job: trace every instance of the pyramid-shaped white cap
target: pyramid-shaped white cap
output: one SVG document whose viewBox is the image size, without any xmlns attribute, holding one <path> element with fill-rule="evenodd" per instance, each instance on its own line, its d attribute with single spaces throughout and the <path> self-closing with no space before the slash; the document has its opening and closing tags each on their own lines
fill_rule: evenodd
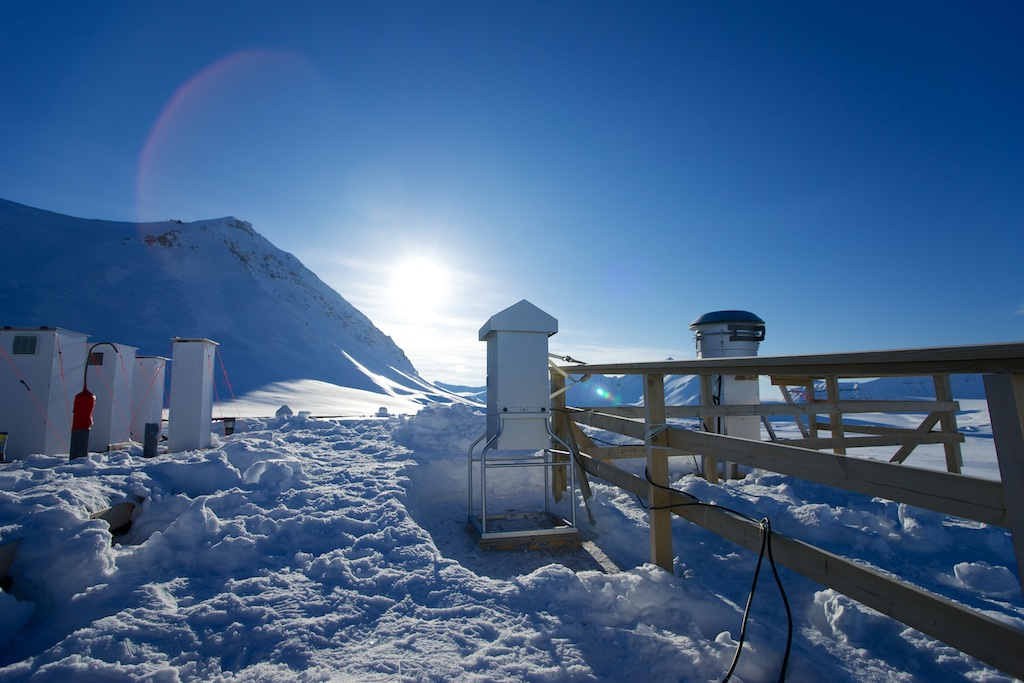
<svg viewBox="0 0 1024 683">
<path fill-rule="evenodd" d="M 525 299 L 492 316 L 481 328 L 479 332 L 479 340 L 484 341 L 493 332 L 505 331 L 546 333 L 549 337 L 558 331 L 558 321 Z"/>
</svg>

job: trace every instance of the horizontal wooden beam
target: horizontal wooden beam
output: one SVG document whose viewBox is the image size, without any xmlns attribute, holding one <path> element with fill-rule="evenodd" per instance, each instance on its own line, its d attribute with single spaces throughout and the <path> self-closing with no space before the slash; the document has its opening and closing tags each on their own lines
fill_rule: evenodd
<svg viewBox="0 0 1024 683">
<path fill-rule="evenodd" d="M 667 418 L 706 418 L 752 416 L 783 416 L 836 413 L 897 413 L 922 414 L 934 412 L 958 411 L 960 406 L 958 401 L 944 401 L 925 400 L 921 401 L 849 401 L 802 403 L 798 404 L 770 403 L 738 405 L 666 406 Z M 582 410 L 594 410 L 610 414 L 634 418 L 643 417 L 643 406 L 576 406 Z"/>
<path fill-rule="evenodd" d="M 1003 527 L 1008 524 L 1002 484 L 997 481 L 879 461 L 825 453 L 781 443 L 761 442 L 723 435 L 669 428 L 669 447 L 697 453 L 707 452 L 720 458 L 752 467 L 764 469 L 855 492 L 884 498 L 963 518 Z"/>
<path fill-rule="evenodd" d="M 917 433 L 914 429 L 903 427 L 891 427 L 848 422 L 844 422 L 843 425 L 845 432 L 857 434 L 888 435 L 908 435 Z M 825 429 L 830 429 L 830 424 L 829 420 L 818 420 L 819 426 Z"/>
<path fill-rule="evenodd" d="M 702 375 L 738 374 L 743 375 L 785 375 L 797 377 L 818 377 L 859 378 L 889 376 L 921 376 L 925 375 L 1024 372 L 1024 343 L 1010 343 L 903 349 L 846 353 L 780 356 L 759 356 L 633 363 L 615 363 L 560 366 L 569 375 L 596 374 L 619 375 L 631 374 Z"/>
<path fill-rule="evenodd" d="M 583 410 L 570 407 L 566 409 L 572 414 L 572 419 L 581 425 L 590 426 L 624 435 L 641 441 L 645 440 L 646 427 L 643 419 L 634 419 L 622 417 L 605 412 L 600 412 L 592 410 Z"/>
<path fill-rule="evenodd" d="M 927 432 L 922 434 L 913 433 L 846 437 L 832 437 L 781 439 L 774 443 L 787 443 L 811 449 L 852 448 L 878 447 L 885 446 L 899 446 L 912 447 L 923 444 L 952 443 L 962 443 L 966 440 L 963 435 L 959 433 L 948 434 L 939 432 Z M 818 424 L 820 428 L 828 429 L 830 425 L 826 422 Z"/>
<path fill-rule="evenodd" d="M 592 447 L 584 449 L 591 456 L 602 460 L 641 458 L 646 458 L 647 450 L 645 446 L 608 446 L 606 447 Z M 684 453 L 678 453 L 680 456 Z"/>
<path fill-rule="evenodd" d="M 798 387 L 806 387 L 813 384 L 815 378 L 809 376 L 797 377 L 782 375 L 775 373 L 770 376 L 770 384 L 781 387 L 797 386 Z"/>
<path fill-rule="evenodd" d="M 1020 647 L 1024 632 L 993 618 L 871 568 L 804 542 L 772 531 L 773 555 L 777 563 L 839 592 L 1017 678 L 1024 678 L 1024 648 Z M 670 501 L 674 513 L 756 553 L 761 545 L 761 528 L 752 521 L 706 505 L 694 505 L 691 498 L 672 492 Z M 650 485 L 644 480 L 613 465 L 583 456 L 584 470 L 646 500 Z"/>
<path fill-rule="evenodd" d="M 702 455 L 776 472 L 859 493 L 879 497 L 1006 528 L 1008 522 L 1002 483 L 997 481 L 879 461 L 832 454 L 782 443 L 756 441 L 710 433 L 667 427 L 669 447 L 686 453 Z M 590 425 L 640 439 L 644 438 L 646 426 L 641 422 L 593 412 L 586 417 Z"/>
</svg>

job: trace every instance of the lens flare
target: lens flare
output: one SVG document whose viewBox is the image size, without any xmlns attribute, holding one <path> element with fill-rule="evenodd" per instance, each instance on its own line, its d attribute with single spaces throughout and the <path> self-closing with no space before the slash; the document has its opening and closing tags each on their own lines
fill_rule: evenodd
<svg viewBox="0 0 1024 683">
<path fill-rule="evenodd" d="M 619 405 L 621 402 L 621 397 L 617 395 L 610 389 L 606 386 L 602 385 L 596 385 L 593 390 L 593 399 L 598 402 L 607 405 Z"/>
<path fill-rule="evenodd" d="M 202 68 L 177 88 L 153 123 L 139 155 L 136 177 L 136 213 L 138 222 L 165 220 L 187 207 L 195 207 L 203 202 L 217 204 L 211 197 L 222 198 L 242 170 L 237 160 L 248 159 L 253 150 L 276 165 L 298 162 L 286 153 L 300 149 L 299 136 L 278 117 L 290 111 L 305 111 L 294 104 L 327 106 L 328 88 L 322 87 L 319 73 L 305 57 L 294 51 L 270 48 L 250 48 L 235 51 Z M 205 177 L 214 179 L 201 187 L 216 183 L 216 192 L 199 192 L 191 168 L 203 164 Z M 242 134 L 257 136 L 244 149 L 239 145 L 231 146 L 224 137 L 226 132 Z M 224 177 L 225 167 L 237 175 Z M 299 160 L 308 165 L 311 159 L 303 155 Z M 274 108 L 267 103 L 280 103 L 280 109 Z"/>
</svg>

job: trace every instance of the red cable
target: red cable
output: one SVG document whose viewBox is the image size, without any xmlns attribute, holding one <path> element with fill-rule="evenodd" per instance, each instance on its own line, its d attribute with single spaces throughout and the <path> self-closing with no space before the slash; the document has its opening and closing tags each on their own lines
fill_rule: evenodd
<svg viewBox="0 0 1024 683">
<path fill-rule="evenodd" d="M 148 383 L 146 390 L 142 397 L 138 401 L 138 408 L 133 412 L 129 426 L 129 433 L 130 435 L 131 426 L 135 421 L 151 391 L 155 384 L 158 374 L 155 370 L 152 377 L 147 377 Z M 145 370 L 143 365 L 136 357 L 137 365 L 136 370 L 144 374 Z"/>
<path fill-rule="evenodd" d="M 236 417 L 240 420 L 241 418 L 240 409 L 236 398 L 233 392 L 233 388 L 231 383 L 229 380 L 223 360 L 222 354 L 219 353 L 219 346 L 216 351 L 217 357 L 221 367 L 225 383 L 229 390 L 236 413 Z M 242 424 L 242 429 L 244 432 L 244 421 Z"/>
<path fill-rule="evenodd" d="M 128 415 L 126 415 L 123 406 L 118 405 L 118 410 L 122 418 L 127 418 L 126 427 L 127 431 L 118 443 L 123 443 L 130 440 L 131 430 L 131 426 L 134 417 L 131 413 L 131 406 L 129 403 L 128 410 Z M 118 350 L 118 356 L 125 382 L 127 392 L 130 396 L 131 390 L 132 376 L 129 375 L 125 365 L 123 356 Z"/>
</svg>

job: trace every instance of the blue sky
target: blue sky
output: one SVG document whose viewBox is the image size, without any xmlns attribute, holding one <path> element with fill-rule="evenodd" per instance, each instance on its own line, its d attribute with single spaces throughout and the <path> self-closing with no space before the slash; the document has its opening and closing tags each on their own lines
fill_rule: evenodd
<svg viewBox="0 0 1024 683">
<path fill-rule="evenodd" d="M 475 334 L 489 316 L 525 297 L 560 321 L 551 350 L 597 363 L 693 357 L 691 321 L 705 311 L 745 308 L 768 322 L 761 354 L 776 355 L 1024 340 L 1024 6 L 1016 2 L 435 2 L 45 2 L 0 4 L 0 197 L 69 215 L 114 220 L 196 220 L 234 215 L 301 260 L 399 342 L 427 379 L 482 384 L 485 348 Z"/>
</svg>

